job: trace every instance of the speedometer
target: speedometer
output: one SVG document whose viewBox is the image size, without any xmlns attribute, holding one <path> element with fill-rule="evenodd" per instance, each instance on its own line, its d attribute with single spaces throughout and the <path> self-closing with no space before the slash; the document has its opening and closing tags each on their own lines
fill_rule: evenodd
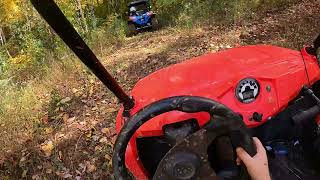
<svg viewBox="0 0 320 180">
<path fill-rule="evenodd" d="M 235 93 L 238 100 L 243 103 L 250 103 L 254 101 L 257 97 L 259 94 L 260 89 L 260 85 L 259 85 L 258 81 L 252 78 L 247 78 L 242 80 L 241 80 L 238 84 L 236 88 L 236 92 Z"/>
</svg>

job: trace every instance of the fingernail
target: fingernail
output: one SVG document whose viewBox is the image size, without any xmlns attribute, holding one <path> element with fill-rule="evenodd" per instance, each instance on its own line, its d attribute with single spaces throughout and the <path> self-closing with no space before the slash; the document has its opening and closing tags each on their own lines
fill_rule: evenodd
<svg viewBox="0 0 320 180">
<path fill-rule="evenodd" d="M 242 148 L 238 147 L 237 149 L 236 147 L 236 152 L 241 152 L 242 150 Z"/>
</svg>

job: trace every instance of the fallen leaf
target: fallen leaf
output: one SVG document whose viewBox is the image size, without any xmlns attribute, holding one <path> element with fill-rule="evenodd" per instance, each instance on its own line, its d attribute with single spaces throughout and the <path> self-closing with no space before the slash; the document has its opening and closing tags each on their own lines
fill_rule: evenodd
<svg viewBox="0 0 320 180">
<path fill-rule="evenodd" d="M 52 169 L 46 169 L 46 173 L 49 174 L 51 174 L 53 172 Z"/>
<path fill-rule="evenodd" d="M 63 122 L 66 123 L 67 123 L 68 118 L 69 120 L 69 115 L 68 114 L 64 114 L 62 120 L 63 118 Z"/>
<path fill-rule="evenodd" d="M 86 135 L 87 138 L 91 138 L 92 136 L 92 132 L 90 130 Z"/>
<path fill-rule="evenodd" d="M 35 180 L 40 180 L 41 179 L 39 175 L 32 175 L 32 179 Z"/>
<path fill-rule="evenodd" d="M 96 135 L 93 135 L 92 137 L 93 141 L 98 141 L 100 137 Z"/>
<path fill-rule="evenodd" d="M 66 104 L 66 103 L 71 101 L 71 98 L 69 97 L 67 97 L 63 99 L 60 101 L 60 104 Z"/>
<path fill-rule="evenodd" d="M 98 141 L 101 143 L 107 144 L 108 143 L 108 139 L 105 137 L 102 138 Z"/>
<path fill-rule="evenodd" d="M 78 89 L 74 88 L 72 90 L 73 94 L 74 93 L 78 92 Z"/>
<path fill-rule="evenodd" d="M 92 85 L 89 90 L 89 96 L 90 98 L 93 94 L 94 88 Z"/>
<path fill-rule="evenodd" d="M 73 176 L 71 174 L 67 173 L 63 175 L 63 178 L 68 179 L 66 178 L 71 178 Z"/>
<path fill-rule="evenodd" d="M 104 134 L 109 134 L 110 132 L 109 128 L 104 128 L 100 130 L 102 131 L 101 132 Z"/>
<path fill-rule="evenodd" d="M 117 133 L 116 134 L 116 129 L 114 128 L 110 128 L 110 134 L 111 136 L 115 136 Z"/>
<path fill-rule="evenodd" d="M 59 160 L 63 161 L 62 160 L 63 156 L 61 151 L 58 152 L 59 158 Z"/>
<path fill-rule="evenodd" d="M 88 173 L 92 173 L 92 172 L 96 171 L 96 166 L 92 164 L 88 163 L 87 166 L 87 171 Z"/>
<path fill-rule="evenodd" d="M 41 121 L 45 124 L 48 124 L 49 120 L 49 116 L 48 115 L 44 115 L 46 116 L 42 117 Z M 1 126 L 2 126 L 2 125 L 1 124 Z"/>
<path fill-rule="evenodd" d="M 44 152 L 47 157 L 50 157 L 52 153 L 52 151 L 54 148 L 53 142 L 52 141 L 48 141 L 46 142 L 42 144 L 41 143 L 41 148 L 43 152 Z"/>
<path fill-rule="evenodd" d="M 26 161 L 26 157 L 22 157 L 20 160 L 20 162 L 22 162 Z"/>
<path fill-rule="evenodd" d="M 58 133 L 56 137 L 59 139 L 62 139 L 65 135 L 66 134 L 59 133 L 59 135 Z"/>
<path fill-rule="evenodd" d="M 27 170 L 23 170 L 22 175 L 21 175 L 24 179 L 27 175 Z"/>
<path fill-rule="evenodd" d="M 54 131 L 53 128 L 49 127 L 48 128 L 44 128 L 46 134 L 50 134 Z"/>
<path fill-rule="evenodd" d="M 112 113 L 118 111 L 114 108 L 109 108 L 107 109 L 106 110 L 107 113 Z"/>
<path fill-rule="evenodd" d="M 73 117 L 71 119 L 70 117 L 67 121 L 68 124 L 70 124 L 77 118 Z"/>
<path fill-rule="evenodd" d="M 100 153 L 102 151 L 103 147 L 98 145 L 98 146 L 95 147 L 95 151 L 99 151 Z"/>
<path fill-rule="evenodd" d="M 117 136 L 115 136 L 111 139 L 111 143 L 114 144 L 115 144 L 115 142 L 117 138 Z"/>
<path fill-rule="evenodd" d="M 109 162 L 111 160 L 111 156 L 108 154 L 107 154 L 103 157 Z"/>
<path fill-rule="evenodd" d="M 79 166 L 82 170 L 82 173 L 86 171 L 87 166 L 85 164 L 81 163 L 80 162 Z"/>
</svg>

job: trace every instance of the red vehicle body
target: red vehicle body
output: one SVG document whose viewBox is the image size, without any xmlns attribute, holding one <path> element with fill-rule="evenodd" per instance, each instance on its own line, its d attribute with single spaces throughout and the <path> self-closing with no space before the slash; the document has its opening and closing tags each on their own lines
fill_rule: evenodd
<svg viewBox="0 0 320 180">
<path fill-rule="evenodd" d="M 320 70 L 316 57 L 307 53 L 305 48 L 300 51 L 293 50 L 272 46 L 260 45 L 235 48 L 215 53 L 211 53 L 177 64 L 168 67 L 151 74 L 138 82 L 132 90 L 131 94 L 135 100 L 135 105 L 129 114 L 134 114 L 153 102 L 169 97 L 183 95 L 188 95 L 206 97 L 215 100 L 224 104 L 242 115 L 246 126 L 250 128 L 259 126 L 288 106 L 288 103 L 298 95 L 303 85 L 310 85 L 320 79 Z M 148 179 L 148 174 L 139 158 L 136 142 L 136 138 L 158 136 L 163 136 L 163 125 L 170 124 L 192 118 L 196 119 L 201 128 L 208 120 L 209 116 L 205 113 L 199 113 L 191 114 L 174 111 L 163 114 L 156 117 L 142 126 L 135 134 L 132 138 L 127 148 L 126 155 L 126 164 L 129 169 L 136 179 Z M 249 77 L 254 78 L 259 82 L 261 90 L 260 94 L 254 102 L 247 104 L 239 102 L 235 95 L 235 90 L 238 83 L 243 79 Z M 116 120 L 116 127 L 118 134 L 125 120 L 122 116 L 123 110 L 121 108 Z M 263 115 L 261 122 L 251 120 L 254 112 L 258 112 Z"/>
</svg>

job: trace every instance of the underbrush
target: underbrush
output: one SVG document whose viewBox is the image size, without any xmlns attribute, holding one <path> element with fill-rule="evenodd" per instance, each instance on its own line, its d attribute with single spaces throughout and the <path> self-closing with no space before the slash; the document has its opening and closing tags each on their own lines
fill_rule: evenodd
<svg viewBox="0 0 320 180">
<path fill-rule="evenodd" d="M 16 80 L 10 79 L 5 79 L 0 81 L 0 140 L 1 147 L 0 150 L 0 154 L 10 153 L 13 149 L 18 150 L 25 142 L 32 140 L 32 136 L 36 133 L 39 126 L 44 121 L 48 121 L 46 117 L 53 107 L 49 106 L 50 102 L 57 101 L 57 93 L 61 98 L 72 94 L 71 89 L 77 86 L 79 78 L 86 78 L 82 65 L 76 61 L 70 60 L 63 62 L 55 62 L 48 66 L 42 68 L 41 77 L 39 73 L 37 78 L 30 80 L 26 83 L 16 82 Z M 72 55 L 71 58 L 75 58 Z"/>
<path fill-rule="evenodd" d="M 241 22 L 246 21 L 257 14 L 263 14 L 271 10 L 284 8 L 293 3 L 298 1 L 296 0 L 204 0 L 206 1 L 198 0 L 158 0 L 158 7 L 160 22 L 167 25 L 179 26 L 186 27 L 190 27 L 196 25 L 200 25 L 205 23 L 224 24 L 229 24 Z"/>
</svg>

